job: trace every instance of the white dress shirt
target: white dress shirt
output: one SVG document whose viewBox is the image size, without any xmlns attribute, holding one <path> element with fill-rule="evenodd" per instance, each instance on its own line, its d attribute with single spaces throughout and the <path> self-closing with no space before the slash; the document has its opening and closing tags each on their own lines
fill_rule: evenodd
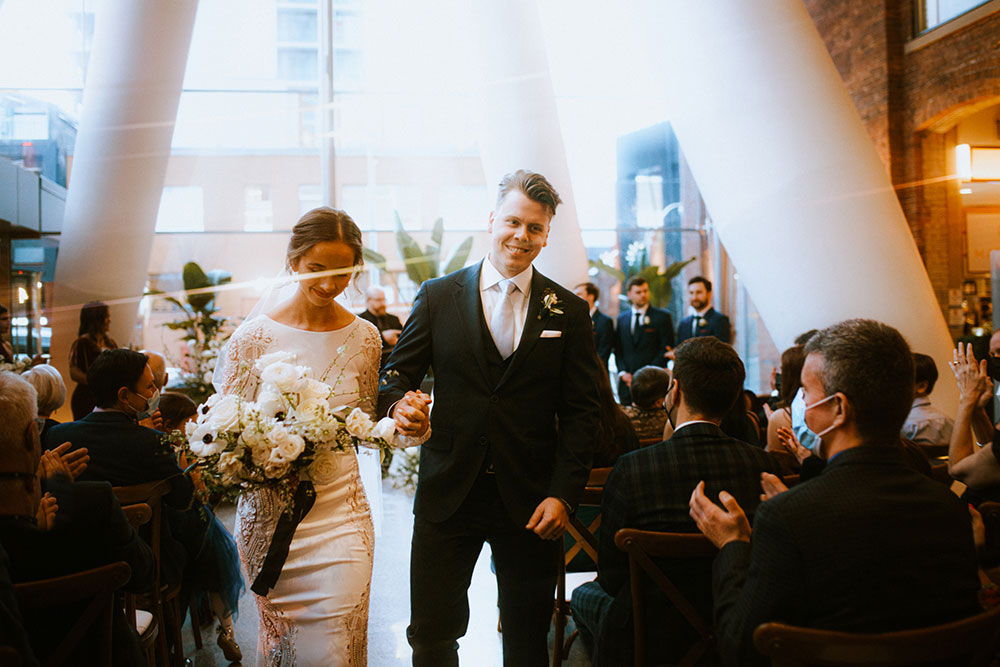
<svg viewBox="0 0 1000 667">
<path fill-rule="evenodd" d="M 636 314 L 640 315 L 640 323 L 644 323 L 649 306 L 648 302 L 647 305 L 640 309 L 633 306 L 631 307 L 630 318 L 630 333 L 634 335 L 635 334 Z"/>
<path fill-rule="evenodd" d="M 508 280 L 494 267 L 488 256 L 482 262 L 480 281 L 480 293 L 486 326 L 490 331 L 490 319 L 498 300 L 504 294 L 500 282 Z M 529 265 L 527 269 L 510 279 L 517 287 L 510 295 L 514 312 L 514 350 L 517 349 L 524 327 L 530 295 L 533 266 Z"/>
</svg>

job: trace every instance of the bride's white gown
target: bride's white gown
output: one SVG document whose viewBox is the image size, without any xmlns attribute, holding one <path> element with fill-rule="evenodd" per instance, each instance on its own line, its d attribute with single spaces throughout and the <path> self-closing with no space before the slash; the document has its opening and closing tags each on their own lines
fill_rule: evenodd
<svg viewBox="0 0 1000 667">
<path fill-rule="evenodd" d="M 315 486 L 316 502 L 295 530 L 289 553 L 275 587 L 264 597 L 255 594 L 259 613 L 258 665 L 339 666 L 359 667 L 367 664 L 367 626 L 374 543 L 371 513 L 359 473 L 358 457 L 354 452 L 339 453 L 340 473 L 333 483 Z M 311 332 L 286 326 L 261 315 L 243 323 L 230 339 L 226 349 L 226 374 L 216 380 L 224 393 L 234 393 L 253 400 L 260 382 L 252 364 L 260 355 L 279 350 L 296 354 L 294 363 L 311 368 L 310 376 L 334 386 L 333 405 L 356 405 L 374 417 L 381 346 L 380 334 L 372 324 L 358 318 L 342 329 L 326 332 Z M 258 575 L 283 507 L 272 490 L 255 490 L 242 493 L 238 505 L 235 537 L 250 583 Z"/>
</svg>

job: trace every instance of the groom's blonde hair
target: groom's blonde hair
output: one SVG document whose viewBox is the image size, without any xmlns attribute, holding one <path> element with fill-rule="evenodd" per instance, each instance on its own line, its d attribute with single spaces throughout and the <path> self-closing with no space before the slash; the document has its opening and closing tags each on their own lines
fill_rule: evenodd
<svg viewBox="0 0 1000 667">
<path fill-rule="evenodd" d="M 506 195 L 513 190 L 518 190 L 531 200 L 540 204 L 545 207 L 550 216 L 554 216 L 556 208 L 562 201 L 558 193 L 549 181 L 541 174 L 522 169 L 505 175 L 500 181 L 496 204 L 498 208 Z"/>
</svg>

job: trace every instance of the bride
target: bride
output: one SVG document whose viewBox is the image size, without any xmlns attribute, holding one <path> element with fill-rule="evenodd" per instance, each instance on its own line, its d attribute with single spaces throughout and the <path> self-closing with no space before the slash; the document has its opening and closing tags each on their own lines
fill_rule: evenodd
<svg viewBox="0 0 1000 667">
<path fill-rule="evenodd" d="M 285 506 L 275 491 L 265 487 L 244 491 L 238 501 L 236 535 L 242 561 L 255 591 L 259 617 L 258 666 L 315 665 L 358 666 L 367 665 L 367 621 L 374 546 L 373 528 L 369 502 L 359 474 L 359 455 L 349 451 L 338 453 L 338 478 L 332 483 L 315 486 L 314 502 L 292 532 L 286 556 L 275 581 L 261 573 L 275 533 Z M 374 418 L 382 338 L 375 327 L 334 301 L 348 286 L 354 270 L 362 265 L 362 235 L 353 220 L 343 211 L 324 207 L 307 212 L 293 228 L 286 256 L 287 269 L 300 276 L 291 297 L 269 310 L 262 299 L 263 313 L 252 315 L 234 332 L 221 356 L 215 381 L 218 392 L 255 400 L 260 381 L 253 363 L 262 355 L 279 350 L 295 354 L 295 363 L 310 368 L 309 376 L 333 387 L 332 404 L 357 406 Z M 302 274 L 328 272 L 318 278 L 301 278 Z M 268 581 L 261 587 L 258 575 Z"/>
</svg>

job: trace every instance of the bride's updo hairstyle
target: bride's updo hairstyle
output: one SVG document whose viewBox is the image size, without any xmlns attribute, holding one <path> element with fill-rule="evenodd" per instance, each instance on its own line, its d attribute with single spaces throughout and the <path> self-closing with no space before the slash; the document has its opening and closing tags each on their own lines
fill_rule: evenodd
<svg viewBox="0 0 1000 667">
<path fill-rule="evenodd" d="M 322 242 L 337 241 L 344 243 L 353 251 L 353 265 L 360 268 L 363 264 L 363 241 L 361 232 L 351 217 L 344 211 L 328 207 L 320 207 L 311 210 L 302 216 L 293 228 L 286 254 L 287 269 L 292 270 L 297 261 L 315 245 Z"/>
</svg>

